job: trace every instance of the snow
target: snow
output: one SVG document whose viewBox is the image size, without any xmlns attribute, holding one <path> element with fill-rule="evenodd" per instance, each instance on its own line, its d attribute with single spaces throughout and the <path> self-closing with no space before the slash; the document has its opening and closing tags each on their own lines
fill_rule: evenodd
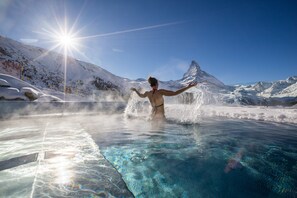
<svg viewBox="0 0 297 198">
<path fill-rule="evenodd" d="M 6 81 L 11 87 L 14 87 L 20 89 L 23 87 L 27 87 L 32 88 L 39 92 L 41 92 L 41 90 L 30 84 L 29 83 L 19 79 L 13 76 L 1 73 L 0 74 L 0 78 L 2 81 Z"/>
<path fill-rule="evenodd" d="M 4 79 L 0 79 L 0 87 L 10 87 L 9 83 L 5 80 Z"/>
<path fill-rule="evenodd" d="M 28 83 L 18 79 L 12 76 L 3 74 L 0 74 L 0 81 L 2 86 L 0 86 L 0 99 L 3 100 L 19 100 L 28 101 L 32 100 L 39 101 L 48 101 L 46 102 L 55 101 L 62 101 L 58 97 L 44 94 L 41 90 L 33 86 Z"/>
<path fill-rule="evenodd" d="M 49 95 L 43 94 L 45 95 L 41 95 L 37 100 L 36 98 L 36 102 L 56 102 L 56 101 L 60 102 L 63 101 L 59 98 L 55 96 Z"/>
<path fill-rule="evenodd" d="M 24 94 L 19 91 L 19 89 L 10 87 L 6 88 L 7 87 L 0 87 L 0 98 L 2 98 L 8 100 L 28 100 L 28 99 Z"/>
<path fill-rule="evenodd" d="M 289 86 L 282 90 L 276 95 L 273 97 L 297 97 L 297 83 L 293 84 Z"/>
<path fill-rule="evenodd" d="M 297 97 L 297 78 L 296 76 L 292 76 L 285 80 L 281 80 L 273 82 L 268 83 L 266 82 L 260 82 L 256 84 L 257 85 L 251 88 L 254 88 L 258 92 L 257 95 L 260 96 L 268 98 L 269 97 Z M 259 88 L 260 84 L 262 86 L 260 90 Z"/>
<path fill-rule="evenodd" d="M 0 73 L 5 73 L 20 78 L 20 76 L 26 81 L 38 88 L 50 88 L 57 91 L 63 92 L 64 88 L 64 84 L 71 89 L 71 92 L 77 92 L 83 95 L 91 95 L 93 90 L 96 88 L 93 81 L 100 79 L 103 85 L 102 88 L 111 87 L 115 89 L 127 91 L 129 90 L 126 85 L 126 81 L 122 78 L 115 75 L 109 72 L 104 69 L 92 64 L 80 61 L 70 57 L 67 57 L 67 68 L 66 79 L 64 76 L 65 67 L 64 62 L 64 56 L 60 54 L 40 48 L 26 45 L 10 39 L 6 38 L 0 36 Z"/>
<path fill-rule="evenodd" d="M 39 94 L 40 93 L 36 90 L 30 87 L 22 87 L 20 92 L 24 94 L 28 93 L 32 94 L 34 98 L 38 98 Z"/>
<path fill-rule="evenodd" d="M 201 115 L 208 117 L 223 117 L 239 119 L 249 119 L 263 121 L 267 121 L 289 123 L 297 123 L 297 109 L 286 108 L 276 107 L 243 106 L 218 106 L 206 105 L 208 106 L 203 106 L 200 110 Z"/>
<path fill-rule="evenodd" d="M 231 106 L 209 105 L 202 105 L 198 107 L 198 108 L 192 105 L 180 104 L 166 104 L 166 116 L 168 119 L 175 120 L 182 122 L 186 122 L 199 123 L 201 119 L 208 118 L 216 118 L 218 117 L 236 119 L 247 119 L 261 121 L 265 121 L 281 123 L 290 123 L 297 124 L 297 109 L 295 108 L 274 107 L 252 106 Z"/>
<path fill-rule="evenodd" d="M 247 106 L 221 106 L 205 105 L 207 106 L 202 106 L 198 113 L 203 117 L 222 117 L 236 119 L 248 119 L 260 121 L 267 121 L 283 123 L 293 123 L 297 124 L 297 109 L 269 107 L 250 106 L 246 107 Z"/>
<path fill-rule="evenodd" d="M 188 70 L 183 76 L 184 77 L 180 80 L 183 81 L 180 83 L 185 84 L 186 84 L 193 81 L 202 82 L 204 81 L 219 87 L 223 87 L 226 85 L 220 81 L 213 76 L 202 70 L 201 69 L 199 65 L 199 64 L 194 61 L 192 61 Z"/>
</svg>

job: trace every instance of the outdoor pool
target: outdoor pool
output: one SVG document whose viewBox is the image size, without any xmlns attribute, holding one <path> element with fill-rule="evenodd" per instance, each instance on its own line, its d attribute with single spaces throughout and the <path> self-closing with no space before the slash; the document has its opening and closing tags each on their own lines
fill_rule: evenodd
<svg viewBox="0 0 297 198">
<path fill-rule="evenodd" d="M 0 120 L 0 197 L 297 197 L 297 126 L 293 124 L 283 124 L 271 122 L 217 118 L 202 119 L 199 123 L 183 123 L 172 121 L 164 123 L 153 123 L 143 119 L 126 119 L 123 114 L 81 115 L 64 116 L 58 115 L 34 116 L 23 118 Z"/>
</svg>

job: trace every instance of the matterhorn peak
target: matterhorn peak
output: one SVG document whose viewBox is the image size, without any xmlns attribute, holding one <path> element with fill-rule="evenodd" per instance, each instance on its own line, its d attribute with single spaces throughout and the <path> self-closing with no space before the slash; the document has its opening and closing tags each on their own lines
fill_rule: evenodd
<svg viewBox="0 0 297 198">
<path fill-rule="evenodd" d="M 199 75 L 200 72 L 201 74 L 201 69 L 199 65 L 196 61 L 193 60 L 190 65 L 189 69 L 188 70 L 184 75 L 183 78 L 186 78 L 192 76 L 192 77 L 195 76 Z"/>
<path fill-rule="evenodd" d="M 194 69 L 194 67 L 198 69 L 200 69 L 200 67 L 198 63 L 194 60 L 192 60 L 190 67 L 193 67 Z"/>
<path fill-rule="evenodd" d="M 194 82 L 192 81 L 201 82 L 206 82 L 219 87 L 224 87 L 224 84 L 213 76 L 202 70 L 197 62 L 193 60 L 190 65 L 189 69 L 188 70 L 184 75 L 182 80 L 185 82 Z"/>
</svg>

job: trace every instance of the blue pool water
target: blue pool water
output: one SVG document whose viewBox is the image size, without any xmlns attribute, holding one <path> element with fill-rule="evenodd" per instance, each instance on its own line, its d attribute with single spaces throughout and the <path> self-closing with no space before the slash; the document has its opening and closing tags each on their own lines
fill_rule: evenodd
<svg viewBox="0 0 297 198">
<path fill-rule="evenodd" d="M 181 124 L 170 122 L 160 126 L 155 126 L 151 123 L 137 120 L 128 120 L 124 129 L 117 127 L 108 131 L 107 139 L 94 136 L 103 154 L 121 174 L 131 192 L 137 197 L 297 197 L 297 126 L 285 124 L 270 123 L 242 120 L 212 119 L 205 120 L 198 124 Z"/>
<path fill-rule="evenodd" d="M 286 197 L 297 197 L 297 125 L 245 120 L 203 118 L 197 123 L 183 123 L 176 121 L 171 121 L 164 123 L 153 123 L 143 119 L 126 119 L 122 114 L 106 115 L 98 115 L 40 116 L 4 120 L 0 120 L 0 197 L 171 197 Z"/>
</svg>

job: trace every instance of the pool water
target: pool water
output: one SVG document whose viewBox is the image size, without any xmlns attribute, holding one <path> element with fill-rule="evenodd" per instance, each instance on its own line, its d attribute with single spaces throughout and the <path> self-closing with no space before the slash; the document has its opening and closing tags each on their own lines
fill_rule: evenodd
<svg viewBox="0 0 297 198">
<path fill-rule="evenodd" d="M 16 120 L 5 120 L 0 122 L 0 197 L 196 197 L 297 197 L 297 125 L 245 120 L 221 119 L 212 118 L 202 119 L 197 123 L 184 123 L 176 121 L 170 121 L 163 123 L 155 123 L 142 119 L 127 119 L 121 114 L 113 115 L 86 115 L 20 118 Z"/>
<path fill-rule="evenodd" d="M 108 139 L 95 138 L 103 154 L 122 175 L 128 187 L 136 197 L 297 197 L 297 126 L 285 124 L 269 123 L 243 120 L 209 119 L 197 124 L 182 124 L 171 122 L 156 127 L 153 123 L 148 123 L 144 121 L 135 120 L 123 121 L 123 127 L 127 121 L 126 128 L 108 132 Z"/>
</svg>

